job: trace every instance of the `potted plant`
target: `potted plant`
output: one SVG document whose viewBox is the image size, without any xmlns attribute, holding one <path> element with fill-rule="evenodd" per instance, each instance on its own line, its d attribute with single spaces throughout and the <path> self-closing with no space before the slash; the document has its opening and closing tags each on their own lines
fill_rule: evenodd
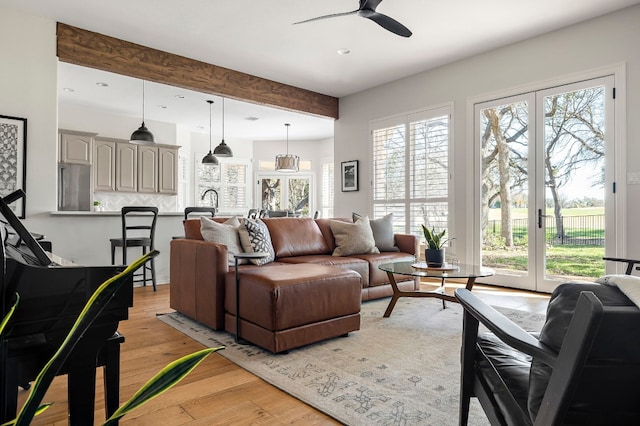
<svg viewBox="0 0 640 426">
<path fill-rule="evenodd" d="M 434 228 L 430 229 L 424 225 L 421 226 L 426 240 L 425 259 L 428 266 L 437 267 L 441 267 L 445 262 L 445 251 L 444 244 L 445 244 L 452 239 L 444 238 L 446 233 L 446 229 L 438 233 Z"/>
</svg>

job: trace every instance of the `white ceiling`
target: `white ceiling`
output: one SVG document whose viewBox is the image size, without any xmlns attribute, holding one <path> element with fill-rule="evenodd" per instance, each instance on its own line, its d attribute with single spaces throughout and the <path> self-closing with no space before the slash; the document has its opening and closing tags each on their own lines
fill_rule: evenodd
<svg viewBox="0 0 640 426">
<path fill-rule="evenodd" d="M 495 0 L 474 1 L 468 0 L 384 0 L 376 9 L 408 27 L 414 34 L 409 38 L 396 36 L 369 20 L 355 15 L 340 17 L 297 25 L 292 23 L 318 16 L 358 9 L 358 0 L 326 0 L 313 2 L 298 0 L 126 0 L 0 0 L 0 5 L 143 45 L 332 96 L 340 97 L 490 50 L 639 3 L 640 0 Z M 325 138 L 332 135 L 332 122 L 290 114 L 226 101 L 227 117 L 236 116 L 238 120 L 251 115 L 261 118 L 250 125 L 239 120 L 246 128 L 256 127 L 256 132 L 246 131 L 249 139 L 282 139 L 283 122 L 291 122 L 291 139 Z M 73 87 L 74 93 L 61 92 L 61 102 L 94 103 L 98 99 L 104 108 L 132 115 L 140 115 L 141 82 L 118 83 L 114 75 L 111 95 L 86 89 L 83 85 L 94 85 L 100 74 L 85 75 L 85 71 L 66 65 L 60 69 L 61 87 Z M 155 94 L 158 86 L 149 82 L 147 90 L 147 118 L 179 123 L 184 117 L 196 117 L 188 126 L 208 125 L 208 96 L 193 94 L 182 101 L 181 112 L 168 104 L 175 101 L 176 89 L 166 90 L 173 100 Z M 230 137 L 244 137 L 229 133 L 235 131 L 230 122 L 227 127 Z M 341 56 L 336 51 L 344 47 L 352 52 Z M 167 103 L 167 109 L 157 108 Z M 213 108 L 220 108 L 220 101 Z"/>
</svg>

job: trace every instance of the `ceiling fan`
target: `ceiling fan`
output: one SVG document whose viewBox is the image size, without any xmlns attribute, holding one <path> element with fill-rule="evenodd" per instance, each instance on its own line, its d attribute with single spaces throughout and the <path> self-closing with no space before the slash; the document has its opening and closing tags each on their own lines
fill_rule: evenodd
<svg viewBox="0 0 640 426">
<path fill-rule="evenodd" d="M 386 15 L 376 12 L 376 8 L 383 0 L 360 0 L 358 9 L 353 11 L 326 15 L 294 23 L 294 25 L 304 23 L 330 18 L 357 14 L 362 17 L 370 19 L 389 31 L 404 37 L 409 37 L 413 34 L 409 29 L 394 19 Z"/>
</svg>

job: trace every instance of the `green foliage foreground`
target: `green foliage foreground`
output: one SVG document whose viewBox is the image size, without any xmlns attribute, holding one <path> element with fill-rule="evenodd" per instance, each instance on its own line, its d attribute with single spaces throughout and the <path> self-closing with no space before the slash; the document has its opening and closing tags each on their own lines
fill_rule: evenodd
<svg viewBox="0 0 640 426">
<path fill-rule="evenodd" d="M 125 270 L 104 282 L 96 290 L 86 304 L 63 342 L 56 352 L 39 373 L 33 384 L 29 395 L 15 420 L 6 423 L 1 426 L 12 425 L 25 426 L 30 424 L 34 416 L 47 409 L 49 405 L 40 405 L 48 388 L 76 344 L 93 322 L 102 312 L 118 291 L 136 271 L 148 261 L 159 254 L 158 250 L 153 250 L 129 265 Z M 205 349 L 186 356 L 169 364 L 144 385 L 131 399 L 117 410 L 110 419 L 106 421 L 105 425 L 115 424 L 119 419 L 134 409 L 171 388 L 186 376 L 210 354 L 225 347 Z M 0 334 L 4 329 L 15 311 L 20 295 L 16 295 L 16 302 L 0 324 Z"/>
</svg>

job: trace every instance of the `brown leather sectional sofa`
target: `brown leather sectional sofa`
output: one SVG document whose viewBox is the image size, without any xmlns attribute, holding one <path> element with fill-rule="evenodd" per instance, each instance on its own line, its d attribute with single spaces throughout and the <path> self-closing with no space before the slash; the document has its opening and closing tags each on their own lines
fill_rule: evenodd
<svg viewBox="0 0 640 426">
<path fill-rule="evenodd" d="M 353 283 L 353 277 L 359 277 L 361 301 L 391 296 L 392 291 L 387 275 L 378 269 L 378 265 L 389 262 L 413 259 L 418 251 L 418 239 L 413 235 L 395 234 L 395 242 L 400 251 L 337 257 L 332 255 L 336 243 L 328 219 L 296 218 L 266 218 L 262 221 L 267 225 L 275 253 L 275 261 L 261 266 L 251 265 L 239 265 L 240 271 L 256 270 L 241 276 L 259 291 L 244 292 L 241 285 L 241 300 L 261 297 L 259 288 L 267 283 L 272 286 L 295 284 L 297 275 L 286 272 L 313 270 L 326 271 L 327 276 L 317 277 L 300 275 L 301 286 L 296 289 L 289 306 L 270 307 L 269 321 L 275 323 L 281 319 L 273 316 L 291 316 L 291 312 L 300 312 L 300 306 L 314 306 L 313 310 L 318 311 L 318 300 L 312 289 L 320 281 L 324 287 L 331 274 L 342 276 L 333 286 L 344 286 L 347 280 Z M 200 219 L 184 220 L 185 238 L 171 241 L 170 266 L 170 307 L 215 330 L 225 329 L 235 333 L 235 295 L 225 297 L 227 289 L 235 291 L 235 276 L 234 267 L 228 265 L 228 254 L 226 245 L 204 241 L 200 229 Z M 344 316 L 340 320 L 349 326 L 337 327 L 338 321 L 321 320 L 322 311 L 313 313 L 318 319 L 316 324 L 297 324 L 295 330 L 288 330 L 289 341 L 284 342 L 283 332 L 278 335 L 272 330 L 260 330 L 261 341 L 256 343 L 275 352 L 310 343 L 308 335 L 313 335 L 313 341 L 346 333 L 359 328 L 359 299 L 355 308 L 353 302 L 337 303 L 336 295 L 330 297 L 322 309 L 331 310 L 341 305 L 349 305 L 349 309 L 358 311 Z M 402 280 L 408 277 L 398 277 L 399 287 L 404 290 L 415 290 L 419 288 L 418 279 Z M 262 301 L 250 300 L 252 309 L 267 309 Z M 339 291 L 347 297 L 351 290 L 341 287 Z M 345 274 L 344 269 L 357 272 L 357 275 Z M 243 322 L 242 330 L 249 329 L 256 324 L 248 324 L 246 328 Z M 310 267 L 321 264 L 329 269 Z M 224 222 L 226 218 L 213 218 L 218 222 Z M 352 317 L 357 313 L 357 325 Z M 300 268 L 305 264 L 309 264 L 310 268 Z M 333 313 L 325 312 L 330 318 Z"/>
</svg>

